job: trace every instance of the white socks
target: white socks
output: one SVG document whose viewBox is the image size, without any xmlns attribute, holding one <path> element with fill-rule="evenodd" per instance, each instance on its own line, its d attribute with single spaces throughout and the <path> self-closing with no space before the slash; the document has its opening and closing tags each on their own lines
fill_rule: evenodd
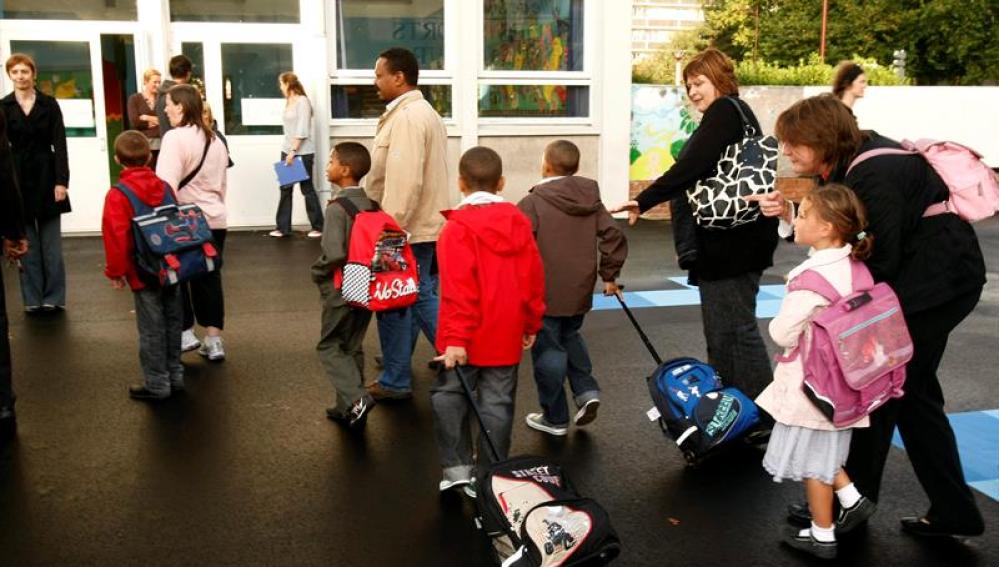
<svg viewBox="0 0 999 567">
<path fill-rule="evenodd" d="M 843 509 L 849 509 L 856 505 L 861 498 L 861 495 L 852 482 L 851 483 L 838 490 L 835 491 L 840 504 Z"/>
<path fill-rule="evenodd" d="M 834 527 L 823 528 L 812 522 L 810 530 L 812 537 L 817 541 L 827 543 L 836 541 Z M 802 531 L 801 536 L 804 536 L 809 530 L 807 529 Z"/>
</svg>

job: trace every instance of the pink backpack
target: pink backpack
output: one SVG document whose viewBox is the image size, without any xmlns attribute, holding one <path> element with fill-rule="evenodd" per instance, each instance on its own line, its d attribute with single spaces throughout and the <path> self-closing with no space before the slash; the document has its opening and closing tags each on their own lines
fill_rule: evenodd
<svg viewBox="0 0 999 567">
<path fill-rule="evenodd" d="M 854 293 L 842 297 L 818 271 L 806 270 L 789 282 L 788 291 L 807 290 L 817 293 L 829 301 L 830 305 L 818 312 L 810 323 L 807 344 L 800 343 L 788 356 L 778 356 L 778 362 L 788 362 L 795 359 L 801 350 L 805 393 L 836 427 L 844 427 L 859 420 L 891 399 L 903 396 L 906 363 L 913 357 L 913 347 L 897 296 L 886 283 L 874 284 L 871 274 L 864 264 L 850 259 Z"/>
<path fill-rule="evenodd" d="M 847 173 L 860 163 L 870 158 L 882 155 L 902 155 L 919 154 L 925 158 L 948 187 L 950 195 L 947 201 L 930 205 L 922 216 L 927 217 L 945 213 L 954 213 L 966 221 L 974 222 L 993 216 L 999 209 L 999 178 L 981 159 L 981 155 L 970 148 L 954 142 L 922 139 L 913 142 L 904 139 L 901 144 L 904 149 L 882 148 L 871 150 L 858 155 L 849 166 Z"/>
</svg>

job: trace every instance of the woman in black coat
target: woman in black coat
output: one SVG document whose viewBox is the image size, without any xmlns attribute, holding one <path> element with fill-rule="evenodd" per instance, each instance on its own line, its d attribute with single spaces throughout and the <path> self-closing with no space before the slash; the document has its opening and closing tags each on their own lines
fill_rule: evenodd
<svg viewBox="0 0 999 567">
<path fill-rule="evenodd" d="M 841 183 L 851 188 L 867 208 L 868 232 L 874 239 L 873 254 L 866 263 L 876 281 L 889 283 L 899 297 L 914 346 L 914 355 L 907 367 L 906 394 L 871 413 L 871 427 L 854 430 L 846 469 L 862 494 L 877 502 L 885 463 L 896 424 L 916 474 L 931 503 L 925 516 L 901 518 L 904 531 L 917 535 L 980 535 L 984 529 L 983 519 L 963 475 L 953 431 L 944 412 L 944 399 L 937 372 L 950 333 L 976 306 L 985 282 L 985 265 L 975 232 L 968 223 L 951 213 L 923 217 L 928 206 L 947 200 L 949 189 L 923 157 L 916 155 L 884 155 L 870 158 L 850 169 L 851 162 L 861 153 L 878 148 L 900 148 L 899 144 L 874 132 L 861 132 L 848 108 L 830 94 L 802 100 L 779 115 L 775 131 L 796 174 L 819 176 L 819 182 Z M 788 215 L 789 208 L 776 193 L 760 203 L 765 215 Z"/>
<path fill-rule="evenodd" d="M 68 195 L 69 170 L 65 130 L 61 111 L 56 99 L 35 89 L 36 67 L 32 58 L 22 54 L 14 54 L 6 61 L 5 68 L 15 88 L 14 92 L 0 100 L 0 108 L 6 119 L 8 136 L 23 201 L 29 252 L 22 260 L 21 291 L 25 310 L 29 312 L 60 310 L 65 308 L 66 300 L 65 271 L 62 252 L 60 215 L 71 211 Z"/>
<path fill-rule="evenodd" d="M 9 144 L 6 134 L 6 121 L 0 112 L 0 237 L 2 237 L 4 257 L 13 262 L 25 255 L 28 245 L 26 240 L 21 199 L 15 177 Z M 2 269 L 0 269 L 0 439 L 6 439 L 13 435 L 16 429 L 14 406 L 15 398 L 12 385 L 12 370 L 8 322 Z"/>
<path fill-rule="evenodd" d="M 611 212 L 628 211 L 630 224 L 634 224 L 641 213 L 663 202 L 672 200 L 673 221 L 680 267 L 688 270 L 690 283 L 699 287 L 708 360 L 728 385 L 736 386 L 753 399 L 772 381 L 772 370 L 765 344 L 760 334 L 756 316 L 756 300 L 762 271 L 771 266 L 777 243 L 776 220 L 760 216 L 757 220 L 729 229 L 707 229 L 695 224 L 692 211 L 683 195 L 699 181 L 714 175 L 720 158 L 727 147 L 743 139 L 744 128 L 737 104 L 758 133 L 760 126 L 749 106 L 738 98 L 738 87 L 731 60 L 717 49 L 709 48 L 693 58 L 682 71 L 689 100 L 703 115 L 702 121 L 685 145 L 675 164 L 633 200 L 615 208 Z"/>
</svg>

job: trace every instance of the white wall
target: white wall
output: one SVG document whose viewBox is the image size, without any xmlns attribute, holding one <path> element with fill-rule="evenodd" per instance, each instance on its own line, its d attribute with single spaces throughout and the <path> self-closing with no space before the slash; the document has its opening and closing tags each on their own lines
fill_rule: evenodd
<svg viewBox="0 0 999 567">
<path fill-rule="evenodd" d="M 986 163 L 993 167 L 999 167 L 999 87 L 868 87 L 865 96 L 853 106 L 860 128 L 873 130 L 895 140 L 927 138 L 949 140 L 967 145 L 982 154 Z M 828 87 L 808 87 L 803 90 L 806 97 L 828 92 Z"/>
</svg>

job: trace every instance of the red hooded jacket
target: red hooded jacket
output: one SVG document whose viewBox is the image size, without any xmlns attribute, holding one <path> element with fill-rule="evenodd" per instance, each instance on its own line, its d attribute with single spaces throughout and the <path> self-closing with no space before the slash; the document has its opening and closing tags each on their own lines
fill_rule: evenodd
<svg viewBox="0 0 999 567">
<path fill-rule="evenodd" d="M 444 352 L 447 346 L 460 346 L 466 348 L 469 364 L 480 366 L 506 366 L 520 363 L 523 351 L 522 336 L 535 334 L 540 330 L 544 311 L 544 276 L 541 258 L 533 237 L 531 223 L 514 204 L 501 202 L 487 205 L 468 205 L 461 208 L 442 212 L 447 221 L 439 236 L 437 250 L 440 274 L 440 304 L 436 346 L 439 352 Z"/>
<path fill-rule="evenodd" d="M 110 280 L 125 276 L 131 289 L 137 291 L 146 287 L 138 277 L 134 260 L 134 245 L 131 220 L 135 214 L 127 197 L 119 189 L 111 188 L 106 195 L 102 221 L 102 233 L 106 258 L 105 274 Z M 162 204 L 165 183 L 148 167 L 128 167 L 122 171 L 119 178 L 120 182 L 128 186 L 142 202 L 153 207 Z"/>
</svg>

